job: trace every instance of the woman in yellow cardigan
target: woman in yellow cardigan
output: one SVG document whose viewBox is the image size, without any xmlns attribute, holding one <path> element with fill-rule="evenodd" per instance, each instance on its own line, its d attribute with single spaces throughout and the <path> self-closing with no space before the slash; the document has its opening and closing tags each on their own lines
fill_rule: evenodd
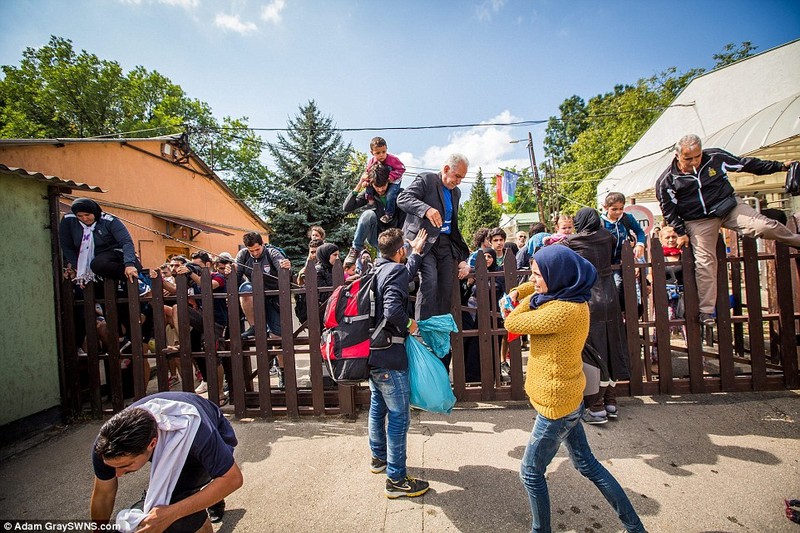
<svg viewBox="0 0 800 533">
<path fill-rule="evenodd" d="M 593 481 L 616 512 L 628 532 L 644 532 L 645 528 L 630 501 L 617 481 L 593 456 L 580 420 L 584 407 L 582 402 L 585 382 L 581 353 L 589 331 L 589 316 L 588 301 L 598 273 L 590 263 L 565 246 L 551 245 L 536 252 L 531 261 L 531 282 L 526 282 L 508 293 L 513 300 L 522 299 L 506 319 L 505 326 L 508 332 L 531 336 L 525 390 L 538 414 L 521 465 L 520 477 L 528 493 L 531 507 L 533 532 L 550 532 L 550 503 L 545 474 L 546 469 L 563 441 L 567 446 L 571 460 L 581 474 Z"/>
</svg>

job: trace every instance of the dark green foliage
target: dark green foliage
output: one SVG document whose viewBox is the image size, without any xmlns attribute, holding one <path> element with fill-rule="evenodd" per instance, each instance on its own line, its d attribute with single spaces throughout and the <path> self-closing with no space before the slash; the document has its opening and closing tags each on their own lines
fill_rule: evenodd
<svg viewBox="0 0 800 533">
<path fill-rule="evenodd" d="M 320 225 L 327 231 L 327 241 L 335 243 L 346 253 L 352 240 L 355 220 L 346 217 L 342 210 L 342 204 L 357 180 L 357 170 L 351 163 L 351 146 L 343 143 L 340 132 L 335 131 L 332 119 L 321 114 L 313 100 L 300 108 L 294 119 L 289 120 L 287 133 L 277 135 L 277 143 L 268 143 L 268 149 L 276 164 L 274 175 L 270 179 L 270 185 L 264 192 L 264 199 L 267 206 L 273 231 L 271 242 L 283 248 L 295 265 L 299 265 L 306 260 L 308 240 L 305 234 L 311 225 Z"/>
<path fill-rule="evenodd" d="M 484 178 L 482 173 L 482 169 L 479 168 L 474 184 L 472 186 L 469 198 L 462 206 L 459 213 L 459 225 L 461 232 L 465 239 L 469 243 L 471 237 L 478 228 L 485 227 L 495 227 L 498 225 L 501 213 L 499 208 L 487 191 Z"/>
<path fill-rule="evenodd" d="M 188 97 L 181 88 L 159 73 L 138 66 L 126 74 L 117 62 L 104 60 L 83 50 L 77 54 L 70 40 L 52 36 L 48 44 L 38 49 L 28 48 L 24 51 L 19 66 L 3 66 L 4 79 L 0 80 L 0 138 L 77 138 L 107 135 L 125 138 L 140 138 L 189 132 L 190 147 L 226 181 L 233 191 L 258 213 L 264 214 L 261 192 L 267 187 L 268 170 L 260 161 L 262 142 L 247 128 L 246 119 L 225 118 L 221 127 L 206 103 Z"/>
<path fill-rule="evenodd" d="M 752 45 L 751 41 L 743 41 L 739 47 L 738 47 L 733 43 L 726 44 L 721 52 L 713 55 L 713 59 L 716 61 L 714 68 L 722 67 L 753 55 L 753 52 L 759 47 Z"/>
</svg>

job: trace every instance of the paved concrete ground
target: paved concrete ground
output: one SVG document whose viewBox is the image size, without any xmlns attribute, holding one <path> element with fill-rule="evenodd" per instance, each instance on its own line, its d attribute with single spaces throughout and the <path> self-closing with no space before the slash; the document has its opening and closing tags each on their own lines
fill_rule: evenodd
<svg viewBox="0 0 800 533">
<path fill-rule="evenodd" d="M 430 480 L 432 488 L 423 498 L 388 501 L 382 494 L 384 476 L 370 474 L 365 414 L 354 422 L 335 419 L 267 422 L 243 421 L 233 422 L 241 443 L 235 455 L 245 475 L 245 487 L 230 496 L 224 521 L 215 528 L 219 532 L 385 531 L 390 532 L 522 532 L 531 530 L 528 501 L 518 477 L 518 468 L 533 422 L 535 411 L 523 404 L 461 404 L 449 417 L 414 411 L 409 438 L 408 459 L 410 474 Z M 800 497 L 800 391 L 622 398 L 620 419 L 586 429 L 595 454 L 620 481 L 650 532 L 799 532 L 800 526 L 791 523 L 783 516 L 783 497 Z M 88 451 L 99 427 L 98 421 L 70 427 L 29 450 L 18 444 L 18 453 L 0 462 L 0 518 L 65 519 L 86 517 L 92 480 Z M 554 531 L 619 532 L 621 525 L 593 485 L 575 471 L 562 448 L 548 471 Z M 122 479 L 118 502 L 133 503 L 147 483 L 147 474 L 142 471 Z"/>
</svg>

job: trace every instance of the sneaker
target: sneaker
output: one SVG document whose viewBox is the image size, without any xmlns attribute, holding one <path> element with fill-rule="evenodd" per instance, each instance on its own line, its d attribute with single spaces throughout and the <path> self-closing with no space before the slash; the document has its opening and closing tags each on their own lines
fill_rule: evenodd
<svg viewBox="0 0 800 533">
<path fill-rule="evenodd" d="M 605 405 L 606 413 L 607 417 L 610 418 L 614 418 L 614 419 L 618 418 L 618 409 L 616 405 Z"/>
<path fill-rule="evenodd" d="M 583 421 L 588 424 L 593 425 L 600 425 L 608 423 L 608 418 L 606 414 L 601 415 L 597 415 L 593 414 L 587 409 L 582 416 Z"/>
<path fill-rule="evenodd" d="M 702 311 L 699 315 L 699 320 L 702 325 L 707 326 L 713 326 L 716 324 L 716 320 L 713 314 L 709 313 L 704 313 Z"/>
<path fill-rule="evenodd" d="M 207 384 L 205 381 L 201 381 L 197 388 L 196 386 L 195 393 L 197 394 L 201 394 L 206 393 L 208 389 Z"/>
<path fill-rule="evenodd" d="M 273 363 L 270 368 L 270 376 L 277 376 L 279 372 L 279 368 L 276 361 L 273 361 Z"/>
<path fill-rule="evenodd" d="M 393 499 L 401 497 L 416 497 L 421 495 L 428 491 L 429 487 L 429 483 L 425 481 L 416 479 L 407 476 L 403 479 L 396 481 L 387 478 L 385 485 L 385 494 L 387 498 Z"/>
<path fill-rule="evenodd" d="M 393 216 L 388 215 L 390 214 L 385 214 L 381 217 L 380 218 L 380 222 L 384 224 L 388 224 L 393 218 Z"/>
<path fill-rule="evenodd" d="M 381 473 L 386 470 L 387 465 L 387 461 L 375 457 L 371 457 L 371 464 L 370 471 L 375 474 Z"/>
<path fill-rule="evenodd" d="M 244 340 L 251 339 L 255 337 L 255 331 L 254 326 L 250 326 L 249 328 L 242 333 L 242 340 Z"/>
<path fill-rule="evenodd" d="M 500 373 L 501 383 L 507 382 L 511 381 L 510 369 L 510 365 L 508 361 L 503 361 L 500 366 L 501 375 Z"/>
<path fill-rule="evenodd" d="M 225 509 L 225 501 L 221 499 L 221 501 L 206 509 L 210 520 L 213 523 L 217 523 L 221 521 L 224 515 Z"/>
<path fill-rule="evenodd" d="M 181 381 L 179 376 L 177 375 L 173 375 L 169 377 L 168 382 L 169 388 L 171 388 L 178 385 Z"/>
<path fill-rule="evenodd" d="M 354 248 L 352 247 L 351 247 L 347 255 L 342 262 L 342 265 L 350 260 L 354 263 L 356 262 L 360 252 Z"/>
</svg>

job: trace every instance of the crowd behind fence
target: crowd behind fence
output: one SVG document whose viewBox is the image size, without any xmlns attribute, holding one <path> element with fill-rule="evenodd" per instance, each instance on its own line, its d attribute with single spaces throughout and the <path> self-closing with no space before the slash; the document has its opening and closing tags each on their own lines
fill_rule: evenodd
<svg viewBox="0 0 800 533">
<path fill-rule="evenodd" d="M 164 297 L 161 276 L 152 279 L 151 297 L 140 299 L 138 284 L 129 282 L 120 299 L 115 281 L 89 283 L 78 300 L 71 284 L 62 281 L 59 302 L 60 330 L 59 357 L 63 407 L 73 418 L 87 413 L 96 418 L 122 409 L 130 402 L 152 392 L 169 390 L 166 326 L 162 306 L 177 304 L 179 341 L 178 356 L 182 391 L 195 391 L 194 359 L 205 358 L 209 400 L 220 402 L 216 365 L 225 359 L 232 412 L 238 417 L 353 415 L 370 402 L 368 385 L 325 387 L 320 341 L 319 292 L 333 289 L 317 287 L 316 276 L 307 276 L 304 287 L 293 286 L 289 270 L 279 269 L 278 290 L 265 290 L 263 276 L 253 276 L 253 293 L 279 297 L 282 339 L 268 338 L 264 306 L 255 305 L 255 339 L 242 341 L 242 317 L 235 271 L 227 276 L 227 294 L 212 293 L 210 271 L 203 269 L 200 287 L 204 337 L 201 351 L 191 351 L 186 277 L 176 277 L 177 297 Z M 661 244 L 652 239 L 646 263 L 636 262 L 629 247 L 623 251 L 621 267 L 627 310 L 640 308 L 640 313 L 628 312 L 625 325 L 630 358 L 631 380 L 617 385 L 618 394 L 638 395 L 788 389 L 800 387 L 798 370 L 796 289 L 798 254 L 783 244 L 774 244 L 774 252 L 759 253 L 756 241 L 745 237 L 730 255 L 721 237 L 718 252 L 717 326 L 701 326 L 692 255 L 688 250 L 681 258 L 684 275 L 685 319 L 669 319 L 665 267 Z M 459 290 L 453 290 L 452 313 L 460 332 L 452 334 L 452 386 L 459 402 L 525 400 L 524 376 L 527 351 L 523 352 L 520 338 L 508 343 L 510 380 L 501 378 L 499 354 L 507 331 L 502 327 L 493 278 L 502 276 L 508 289 L 527 279 L 527 271 L 518 271 L 512 254 L 507 255 L 502 272 L 489 272 L 480 253 L 474 274 L 477 308 L 463 307 Z M 129 347 L 120 347 L 120 309 L 131 317 L 127 339 L 142 339 L 142 324 L 137 320 L 144 304 L 152 307 L 153 350 L 144 342 L 132 342 Z M 465 340 L 477 338 L 481 381 L 468 383 L 465 378 Z M 215 338 L 213 298 L 226 299 L 229 321 L 224 343 Z M 103 309 L 108 342 L 101 354 L 95 322 L 97 302 Z M 280 353 L 284 362 L 284 387 L 279 387 L 270 376 L 270 362 Z M 294 314 L 294 295 L 305 293 L 308 319 L 299 325 Z M 81 316 L 86 325 L 85 353 L 78 350 L 77 323 Z M 463 312 L 474 312 L 477 328 L 463 330 Z M 338 261 L 334 268 L 334 287 L 345 283 L 342 267 Z M 770 271 L 768 286 L 762 284 L 765 269 Z M 652 352 L 660 354 L 657 364 L 651 360 Z M 313 273 L 313 260 L 306 268 Z"/>
</svg>

